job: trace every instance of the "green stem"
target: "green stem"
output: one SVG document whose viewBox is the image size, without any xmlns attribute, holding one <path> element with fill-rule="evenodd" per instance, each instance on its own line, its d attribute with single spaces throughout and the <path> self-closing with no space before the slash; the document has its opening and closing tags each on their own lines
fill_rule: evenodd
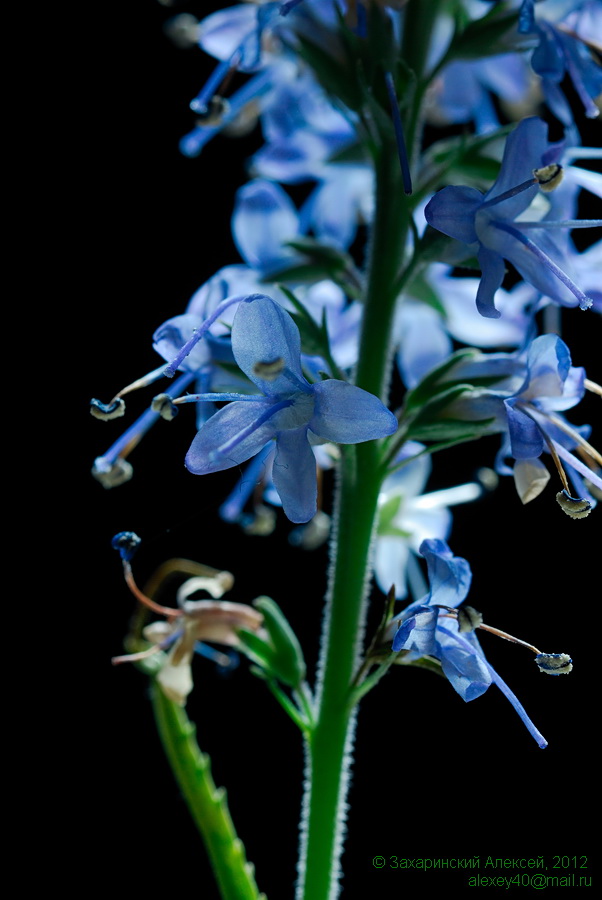
<svg viewBox="0 0 602 900">
<path fill-rule="evenodd" d="M 227 806 L 225 789 L 216 787 L 211 774 L 209 757 L 200 751 L 195 738 L 195 728 L 184 711 L 165 696 L 157 684 L 153 681 L 151 693 L 153 708 L 160 737 L 174 774 L 187 803 L 192 816 L 205 844 L 223 900 L 265 900 L 265 895 L 259 892 L 255 882 L 253 865 L 246 860 L 244 846 L 237 836 Z"/>
<path fill-rule="evenodd" d="M 332 549 L 334 557 L 324 623 L 315 712 L 316 723 L 307 745 L 308 783 L 302 824 L 301 873 L 297 896 L 306 900 L 327 900 L 338 896 L 339 861 L 344 833 L 344 814 L 356 714 L 349 702 L 351 688 L 362 650 L 371 564 L 371 551 L 378 496 L 383 475 L 380 459 L 381 449 L 376 441 L 343 448 L 336 499 L 335 528 Z M 389 383 L 391 329 L 396 297 L 395 282 L 402 261 L 408 226 L 398 160 L 394 147 L 385 147 L 376 152 L 376 210 L 370 249 L 370 263 L 356 383 L 386 401 Z"/>
</svg>

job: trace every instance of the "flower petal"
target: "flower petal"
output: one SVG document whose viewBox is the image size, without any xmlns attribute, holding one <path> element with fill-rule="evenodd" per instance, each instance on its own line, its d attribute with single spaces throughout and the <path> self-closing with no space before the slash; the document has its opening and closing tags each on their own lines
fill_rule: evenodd
<svg viewBox="0 0 602 900">
<path fill-rule="evenodd" d="M 261 363 L 269 363 L 282 360 L 283 365 L 304 381 L 300 361 L 300 337 L 298 329 L 291 316 L 274 301 L 265 295 L 252 295 L 239 305 L 235 317 L 232 332 L 232 345 L 234 356 L 239 366 L 247 376 L 252 381 L 267 395 L 290 395 L 295 389 L 288 378 L 282 374 L 269 381 L 256 374 L 256 366 Z"/>
<path fill-rule="evenodd" d="M 438 539 L 424 540 L 420 547 L 420 552 L 425 558 L 427 562 L 429 581 L 431 588 L 428 602 L 454 608 L 461 604 L 467 595 L 471 584 L 472 574 L 468 562 L 464 559 L 453 555 L 446 542 Z"/>
<path fill-rule="evenodd" d="M 337 443 L 352 444 L 383 437 L 394 433 L 397 429 L 398 423 L 395 417 L 376 396 L 346 382 L 331 379 L 313 385 L 315 400 L 314 414 L 309 423 L 310 430 L 319 437 Z"/>
<path fill-rule="evenodd" d="M 307 425 L 280 432 L 277 437 L 277 451 L 272 470 L 273 482 L 282 501 L 283 509 L 289 520 L 295 523 L 305 523 L 315 515 L 317 507 L 317 488 L 316 461 L 307 437 Z"/>
<path fill-rule="evenodd" d="M 474 188 L 463 186 L 447 186 L 434 195 L 425 208 L 425 218 L 430 225 L 447 235 L 468 244 L 474 243 L 478 240 L 475 228 L 475 216 L 484 200 L 482 193 Z"/>
<path fill-rule="evenodd" d="M 233 402 L 220 410 L 205 423 L 194 438 L 185 460 L 186 467 L 194 474 L 206 474 L 224 470 L 244 462 L 259 452 L 276 433 L 274 422 L 269 419 L 248 434 L 238 442 L 224 450 L 219 449 L 252 427 L 262 414 L 269 410 L 271 404 L 267 401 L 250 401 L 248 402 Z"/>
</svg>

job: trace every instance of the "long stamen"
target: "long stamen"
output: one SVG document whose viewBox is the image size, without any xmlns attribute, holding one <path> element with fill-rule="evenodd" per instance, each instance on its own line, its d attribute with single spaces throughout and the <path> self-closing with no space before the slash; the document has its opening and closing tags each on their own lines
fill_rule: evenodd
<svg viewBox="0 0 602 900">
<path fill-rule="evenodd" d="M 514 708 L 532 736 L 536 741 L 541 749 L 544 749 L 548 743 L 529 717 L 519 700 L 484 657 L 479 654 L 479 658 L 488 670 L 493 681 L 507 698 Z M 473 656 L 475 653 L 475 648 L 467 641 L 459 635 L 450 631 L 443 626 L 439 625 L 438 629 L 451 638 Z"/>
<path fill-rule="evenodd" d="M 549 229 L 550 228 L 568 228 L 572 229 L 583 228 L 598 227 L 602 226 L 602 220 L 598 219 L 590 220 L 581 219 L 577 220 L 549 221 L 548 220 L 534 221 L 515 221 L 514 226 L 520 229 L 541 228 Z"/>
<path fill-rule="evenodd" d="M 124 578 L 130 590 L 139 602 L 156 613 L 167 617 L 171 620 L 182 615 L 182 611 L 175 608 L 164 607 L 156 603 L 142 592 L 138 587 L 134 578 L 129 560 L 124 559 L 123 564 Z"/>
<path fill-rule="evenodd" d="M 183 630 L 177 630 L 160 643 L 152 646 L 144 651 L 114 657 L 110 660 L 113 665 L 118 665 L 127 662 L 137 662 L 148 658 L 168 648 L 184 634 Z"/>
<path fill-rule="evenodd" d="M 164 375 L 170 378 L 174 376 L 176 371 L 182 363 L 192 351 L 196 345 L 205 335 L 209 329 L 229 307 L 244 300 L 249 295 L 237 295 L 223 301 L 217 306 L 215 310 L 202 324 L 194 333 L 190 339 L 186 342 L 177 355 L 168 365 L 164 370 Z"/>
<path fill-rule="evenodd" d="M 585 388 L 591 392 L 595 393 L 602 397 L 602 386 L 591 380 L 586 378 L 584 381 Z"/>
<path fill-rule="evenodd" d="M 286 399 L 274 404 L 270 404 L 268 408 L 254 421 L 237 434 L 210 453 L 210 458 L 214 459 L 221 455 L 225 455 L 257 430 L 277 412 L 292 405 L 293 401 L 290 399 Z"/>
<path fill-rule="evenodd" d="M 241 53 L 240 47 L 237 47 L 228 59 L 223 61 L 217 65 L 212 74 L 197 96 L 190 103 L 190 108 L 194 111 L 200 114 L 206 114 L 210 108 L 211 102 L 218 92 L 223 93 L 232 76 L 240 57 Z"/>
<path fill-rule="evenodd" d="M 584 438 L 563 419 L 551 412 L 542 413 L 535 410 L 536 417 L 548 418 L 547 419 L 568 435 L 592 457 L 597 462 L 602 466 L 602 455 Z"/>
<path fill-rule="evenodd" d="M 508 190 L 497 196 L 485 201 L 481 204 L 480 209 L 484 209 L 496 205 L 517 195 L 539 183 L 538 178 L 534 177 Z"/>
<path fill-rule="evenodd" d="M 563 459 L 578 472 L 598 488 L 602 490 L 602 478 L 594 471 L 583 463 L 576 457 L 568 451 L 558 442 L 552 439 L 552 443 L 559 457 Z"/>
<path fill-rule="evenodd" d="M 495 227 L 511 235 L 521 242 L 526 248 L 549 268 L 552 272 L 569 290 L 577 299 L 582 310 L 590 308 L 593 303 L 592 299 L 587 297 L 578 287 L 553 261 L 553 260 L 532 241 L 517 228 L 504 222 L 496 221 L 490 223 Z"/>
<path fill-rule="evenodd" d="M 235 393 L 219 392 L 213 393 L 189 394 L 183 397 L 173 400 L 173 405 L 179 405 L 187 403 L 200 402 L 214 402 L 237 401 L 261 401 L 265 400 L 264 395 L 254 395 Z"/>
<path fill-rule="evenodd" d="M 144 412 L 121 436 L 108 450 L 105 454 L 95 460 L 95 467 L 101 472 L 109 467 L 119 458 L 125 459 L 137 445 L 142 438 L 160 417 L 159 413 L 149 409 Z M 172 388 L 172 392 L 175 397 L 188 386 L 194 378 L 194 373 L 187 372 L 174 382 Z"/>
<path fill-rule="evenodd" d="M 136 380 L 117 393 L 107 405 L 94 398 L 90 402 L 90 412 L 96 418 L 106 421 L 120 417 L 125 414 L 125 404 L 122 397 L 126 394 L 147 386 L 156 381 L 163 376 L 163 370 L 164 366 L 160 366 L 146 375 Z"/>
<path fill-rule="evenodd" d="M 186 156 L 192 158 L 198 156 L 205 145 L 220 131 L 226 126 L 235 120 L 244 107 L 270 90 L 273 82 L 273 73 L 269 67 L 253 77 L 230 97 L 228 107 L 223 113 L 218 125 L 205 125 L 201 122 L 198 126 L 180 141 L 180 151 Z"/>
<path fill-rule="evenodd" d="M 398 153 L 402 175 L 402 180 L 404 188 L 404 192 L 407 196 L 412 194 L 412 183 L 405 140 L 402 123 L 399 110 L 399 105 L 394 85 L 392 74 L 388 72 L 385 75 L 385 81 L 390 103 Z"/>
</svg>

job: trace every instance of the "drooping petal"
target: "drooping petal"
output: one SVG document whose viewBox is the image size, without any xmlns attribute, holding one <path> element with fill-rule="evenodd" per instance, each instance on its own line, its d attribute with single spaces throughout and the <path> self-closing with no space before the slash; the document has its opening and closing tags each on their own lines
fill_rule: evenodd
<svg viewBox="0 0 602 900">
<path fill-rule="evenodd" d="M 272 476 L 275 487 L 282 501 L 283 509 L 289 520 L 295 523 L 305 523 L 315 515 L 317 507 L 317 488 L 316 461 L 307 437 L 307 427 L 300 427 L 279 432 L 277 439 L 277 450 L 273 465 Z"/>
<path fill-rule="evenodd" d="M 247 376 L 252 381 L 267 395 L 279 394 L 284 395 L 292 393 L 296 388 L 284 374 L 280 374 L 269 381 L 257 374 L 257 365 L 271 363 L 281 360 L 284 369 L 288 369 L 304 381 L 300 361 L 300 337 L 298 329 L 291 316 L 270 298 L 265 295 L 253 295 L 239 305 L 235 317 L 232 332 L 232 345 L 234 356 L 239 366 Z"/>
<path fill-rule="evenodd" d="M 445 646 L 440 649 L 436 655 L 440 658 L 443 671 L 453 687 L 467 703 L 483 694 L 491 684 L 491 677 L 485 664 L 479 657 L 476 652 L 471 652 L 464 646 L 460 646 L 447 639 L 442 638 L 445 642 Z"/>
<path fill-rule="evenodd" d="M 379 438 L 392 434 L 397 430 L 398 423 L 395 417 L 376 396 L 346 382 L 331 379 L 312 385 L 315 401 L 314 414 L 309 423 L 310 430 L 319 437 L 337 443 L 351 444 Z"/>
<path fill-rule="evenodd" d="M 481 245 L 477 254 L 482 273 L 482 277 L 477 290 L 476 301 L 477 310 L 483 317 L 496 319 L 502 314 L 496 308 L 494 303 L 495 293 L 501 285 L 505 272 L 504 260 L 500 254 Z"/>
<path fill-rule="evenodd" d="M 186 466 L 193 474 L 207 474 L 227 469 L 246 461 L 260 451 L 275 434 L 275 423 L 269 418 L 256 428 L 252 427 L 260 417 L 269 411 L 272 404 L 267 401 L 233 402 L 221 409 L 204 424 L 195 437 L 185 459 Z M 245 434 L 240 440 L 236 438 Z"/>
<path fill-rule="evenodd" d="M 544 448 L 544 441 L 540 430 L 533 419 L 516 406 L 516 400 L 512 398 L 504 401 L 507 415 L 512 456 L 516 459 L 529 459 L 540 456 Z"/>
</svg>

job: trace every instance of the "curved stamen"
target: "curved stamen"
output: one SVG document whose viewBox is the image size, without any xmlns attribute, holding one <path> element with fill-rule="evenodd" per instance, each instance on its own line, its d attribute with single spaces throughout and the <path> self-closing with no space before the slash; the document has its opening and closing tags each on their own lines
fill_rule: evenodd
<svg viewBox="0 0 602 900">
<path fill-rule="evenodd" d="M 187 403 L 200 402 L 215 402 L 238 401 L 261 401 L 265 400 L 264 395 L 253 395 L 236 393 L 220 392 L 210 393 L 189 394 L 172 401 L 174 405 L 179 405 Z"/>
<path fill-rule="evenodd" d="M 96 459 L 95 465 L 101 469 L 112 465 L 118 457 L 126 458 L 160 417 L 159 413 L 149 409 L 144 412 L 120 437 L 104 454 Z M 173 395 L 176 396 L 187 387 L 195 377 L 194 373 L 187 372 L 173 383 L 172 390 Z"/>
<path fill-rule="evenodd" d="M 482 654 L 477 653 L 474 646 L 464 639 L 458 634 L 454 633 L 439 624 L 436 628 L 452 639 L 472 656 L 477 656 L 486 667 L 493 681 L 507 698 L 512 705 L 532 736 L 536 741 L 541 749 L 544 749 L 548 743 L 529 717 L 519 700 L 488 662 Z"/>
<path fill-rule="evenodd" d="M 590 308 L 593 304 L 592 299 L 587 297 L 573 281 L 567 276 L 565 272 L 556 265 L 550 257 L 516 227 L 505 222 L 497 221 L 492 221 L 491 225 L 509 234 L 518 240 L 535 256 L 549 268 L 552 272 L 568 289 L 576 298 L 579 302 L 579 306 L 583 310 Z"/>
<path fill-rule="evenodd" d="M 270 404 L 266 410 L 258 416 L 258 418 L 247 426 L 240 432 L 210 453 L 210 459 L 214 460 L 221 455 L 225 455 L 257 430 L 277 412 L 293 405 L 293 400 L 288 398 L 274 404 Z"/>
<path fill-rule="evenodd" d="M 227 309 L 231 306 L 244 300 L 249 295 L 237 295 L 223 301 L 217 306 L 215 310 L 202 324 L 194 333 L 190 339 L 186 342 L 177 355 L 168 365 L 164 370 L 164 375 L 170 378 L 174 376 L 176 371 L 182 363 L 192 351 L 196 345 L 207 333 L 209 329 L 222 314 Z"/>
<path fill-rule="evenodd" d="M 568 228 L 572 229 L 598 227 L 602 226 L 602 220 L 598 219 L 589 220 L 582 219 L 578 220 L 549 221 L 547 220 L 535 221 L 514 221 L 515 227 L 522 229 L 537 228 L 541 229 L 558 228 Z"/>
<path fill-rule="evenodd" d="M 270 67 L 258 73 L 229 98 L 229 107 L 224 112 L 218 125 L 205 126 L 201 123 L 180 141 L 180 150 L 184 155 L 192 158 L 198 156 L 205 145 L 220 131 L 226 126 L 235 120 L 245 106 L 271 89 L 272 85 L 272 73 Z"/>
<path fill-rule="evenodd" d="M 539 183 L 537 178 L 534 177 L 508 190 L 497 196 L 483 202 L 480 207 L 480 210 L 496 205 L 517 195 Z"/>
</svg>

